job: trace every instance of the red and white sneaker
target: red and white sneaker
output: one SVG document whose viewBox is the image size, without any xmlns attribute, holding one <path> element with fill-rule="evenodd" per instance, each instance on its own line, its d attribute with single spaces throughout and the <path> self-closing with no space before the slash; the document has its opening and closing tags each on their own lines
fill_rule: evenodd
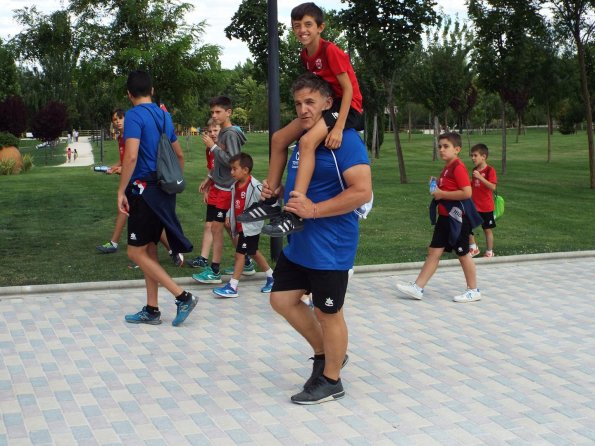
<svg viewBox="0 0 595 446">
<path fill-rule="evenodd" d="M 491 251 L 486 251 L 484 255 L 484 257 L 490 258 L 494 257 L 494 255 L 493 251 L 489 250 Z"/>
<path fill-rule="evenodd" d="M 480 253 L 480 249 L 477 247 L 475 248 L 471 248 L 470 247 L 469 252 L 472 258 L 476 256 Z"/>
</svg>

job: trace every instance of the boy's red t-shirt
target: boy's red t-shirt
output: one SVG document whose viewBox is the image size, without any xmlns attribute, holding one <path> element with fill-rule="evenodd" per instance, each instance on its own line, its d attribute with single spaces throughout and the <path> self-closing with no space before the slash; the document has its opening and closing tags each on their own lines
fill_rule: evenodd
<svg viewBox="0 0 595 446">
<path fill-rule="evenodd" d="M 454 191 L 461 190 L 465 187 L 471 185 L 466 167 L 458 157 L 447 165 L 443 169 L 438 180 L 438 188 L 444 191 Z M 438 209 L 439 215 L 448 216 L 448 212 L 442 204 L 438 204 Z"/>
<path fill-rule="evenodd" d="M 343 98 L 343 92 L 336 76 L 342 73 L 347 73 L 353 89 L 353 95 L 351 103 L 351 107 L 360 113 L 363 111 L 361 91 L 353 68 L 348 55 L 336 45 L 321 38 L 317 52 L 312 57 L 308 57 L 307 50 L 303 49 L 300 56 L 303 63 L 307 70 L 321 77 L 330 84 L 336 97 Z"/>
<path fill-rule="evenodd" d="M 478 212 L 490 212 L 494 210 L 493 191 L 476 178 L 472 178 L 472 198 Z M 497 184 L 497 177 L 495 169 L 487 164 L 486 167 L 478 172 L 490 183 Z"/>
<path fill-rule="evenodd" d="M 246 199 L 246 195 L 248 187 L 251 181 L 251 177 L 250 176 L 244 186 L 240 186 L 238 182 L 235 185 L 235 192 L 234 196 L 235 200 L 233 204 L 234 214 L 236 217 L 244 211 Z M 239 233 L 243 231 L 241 223 L 236 220 L 236 229 Z"/>
</svg>

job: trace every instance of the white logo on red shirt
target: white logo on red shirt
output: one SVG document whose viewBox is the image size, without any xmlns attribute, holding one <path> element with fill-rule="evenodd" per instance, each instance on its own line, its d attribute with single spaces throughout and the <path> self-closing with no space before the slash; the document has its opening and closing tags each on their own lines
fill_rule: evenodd
<svg viewBox="0 0 595 446">
<path fill-rule="evenodd" d="M 319 57 L 317 60 L 316 58 L 315 65 L 316 69 L 321 70 L 322 68 L 322 61 Z"/>
</svg>

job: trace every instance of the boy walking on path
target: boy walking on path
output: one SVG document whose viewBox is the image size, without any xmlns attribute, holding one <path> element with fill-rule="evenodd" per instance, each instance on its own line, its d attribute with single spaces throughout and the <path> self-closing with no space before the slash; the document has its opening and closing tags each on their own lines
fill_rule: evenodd
<svg viewBox="0 0 595 446">
<path fill-rule="evenodd" d="M 492 229 L 496 227 L 496 223 L 494 215 L 494 202 L 493 193 L 496 188 L 497 182 L 496 170 L 491 166 L 487 164 L 487 159 L 489 154 L 488 147 L 484 144 L 477 144 L 471 148 L 471 155 L 472 161 L 475 167 L 472 172 L 472 198 L 477 210 L 482 218 L 482 226 L 486 241 L 486 250 L 484 257 L 490 258 L 494 256 L 493 248 L 494 244 L 494 238 Z M 473 257 L 479 254 L 480 250 L 476 243 L 472 231 L 469 239 L 471 256 Z"/>
<path fill-rule="evenodd" d="M 397 289 L 409 296 L 420 301 L 423 297 L 424 288 L 438 268 L 439 261 L 443 252 L 450 252 L 454 249 L 463 270 L 467 285 L 467 289 L 464 293 L 453 298 L 454 302 L 473 302 L 481 299 L 481 293 L 477 287 L 475 264 L 469 252 L 469 235 L 472 229 L 480 224 L 481 220 L 471 199 L 472 193 L 469 177 L 465 166 L 458 156 L 461 149 L 461 138 L 459 134 L 453 132 L 440 135 L 439 140 L 439 156 L 445 161 L 445 166 L 440 175 L 436 189 L 432 192 L 433 198 L 430 208 L 431 219 L 434 225 L 436 205 L 438 209 L 438 218 L 425 262 L 415 282 L 405 284 L 397 283 Z"/>
<path fill-rule="evenodd" d="M 231 100 L 223 95 L 212 99 L 209 103 L 213 122 L 221 126 L 217 144 L 207 135 L 202 135 L 203 140 L 214 157 L 214 164 L 210 174 L 209 191 L 207 202 L 207 223 L 211 221 L 212 245 L 213 255 L 210 267 L 206 267 L 202 273 L 191 276 L 196 280 L 202 283 L 221 283 L 221 275 L 220 266 L 223 250 L 223 235 L 225 218 L 231 202 L 231 191 L 234 180 L 231 175 L 230 162 L 231 157 L 240 153 L 246 139 L 242 131 L 232 125 L 231 121 L 232 107 Z"/>
<path fill-rule="evenodd" d="M 172 325 L 177 326 L 184 322 L 197 304 L 197 298 L 177 285 L 159 263 L 157 255 L 157 244 L 164 228 L 172 249 L 176 252 L 188 252 L 192 250 L 192 244 L 185 236 L 175 212 L 176 196 L 165 193 L 157 184 L 157 148 L 162 131 L 168 135 L 182 168 L 184 164 L 183 152 L 175 134 L 171 117 L 150 101 L 153 93 L 152 81 L 148 73 L 141 71 L 134 71 L 129 74 L 127 82 L 128 96 L 134 107 L 125 114 L 126 127 L 124 131 L 125 149 L 117 200 L 119 211 L 128 215 L 128 257 L 143 271 L 146 285 L 147 303 L 138 313 L 126 315 L 125 320 L 131 323 L 161 324 L 158 302 L 158 288 L 160 284 L 175 296 L 177 309 Z M 162 122 L 165 113 L 165 129 L 157 128 L 156 122 Z"/>
<path fill-rule="evenodd" d="M 254 164 L 251 156 L 245 153 L 240 153 L 230 158 L 231 174 L 235 181 L 231 195 L 231 207 L 228 214 L 233 238 L 237 237 L 237 243 L 234 268 L 232 278 L 224 287 L 216 288 L 212 292 L 221 297 L 238 297 L 238 287 L 239 281 L 245 267 L 245 259 L 246 255 L 252 256 L 260 268 L 266 274 L 266 282 L 261 289 L 261 293 L 270 293 L 273 283 L 273 271 L 268 264 L 265 258 L 258 249 L 259 239 L 264 222 L 244 223 L 237 222 L 236 217 L 243 211 L 245 207 L 259 200 L 262 187 L 260 182 L 250 175 Z"/>
<path fill-rule="evenodd" d="M 292 30 L 302 45 L 301 59 L 307 70 L 321 77 L 331 85 L 334 98 L 328 109 L 324 110 L 323 117 L 311 128 L 304 131 L 299 119 L 295 119 L 288 125 L 274 134 L 271 141 L 271 156 L 267 181 L 273 192 L 280 186 L 288 146 L 299 138 L 300 152 L 299 165 L 294 190 L 305 195 L 315 168 L 315 150 L 322 142 L 328 149 L 338 149 L 341 145 L 344 129 L 363 130 L 362 97 L 357 79 L 348 55 L 334 44 L 321 38 L 321 34 L 325 28 L 323 12 L 315 3 L 303 3 L 291 11 Z M 276 217 L 263 228 L 263 233 L 275 237 L 281 237 L 302 230 L 304 226 L 302 219 L 289 212 L 281 212 L 278 197 L 274 196 L 247 209 L 237 220 L 243 222 L 263 220 L 267 218 Z"/>
</svg>

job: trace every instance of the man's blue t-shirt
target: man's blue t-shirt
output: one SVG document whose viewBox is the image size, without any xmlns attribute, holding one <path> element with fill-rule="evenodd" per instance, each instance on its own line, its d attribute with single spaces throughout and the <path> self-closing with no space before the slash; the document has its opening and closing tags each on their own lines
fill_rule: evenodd
<svg viewBox="0 0 595 446">
<path fill-rule="evenodd" d="M 165 132 L 172 143 L 177 140 L 170 114 L 163 111 L 155 103 L 147 103 L 145 104 L 139 104 L 126 112 L 124 124 L 124 139 L 135 138 L 140 140 L 140 146 L 136 166 L 131 178 L 131 182 L 139 179 L 148 177 L 150 174 L 156 172 L 157 148 L 163 124 L 163 118 L 165 112 Z M 155 121 L 157 121 L 158 129 Z"/>
<path fill-rule="evenodd" d="M 308 268 L 322 270 L 347 270 L 353 267 L 358 243 L 359 232 L 358 217 L 352 210 L 347 213 L 339 216 L 311 219 L 305 219 L 304 230 L 293 234 L 289 236 L 289 243 L 283 250 L 285 256 L 292 262 Z M 327 200 L 341 193 L 342 189 L 333 157 L 329 149 L 321 145 L 315 151 L 315 169 L 306 195 L 315 203 Z M 369 163 L 365 146 L 358 133 L 353 129 L 344 130 L 341 147 L 334 151 L 340 173 L 356 165 Z M 285 201 L 289 200 L 289 192 L 293 190 L 299 161 L 299 143 L 288 162 L 285 189 Z"/>
</svg>

